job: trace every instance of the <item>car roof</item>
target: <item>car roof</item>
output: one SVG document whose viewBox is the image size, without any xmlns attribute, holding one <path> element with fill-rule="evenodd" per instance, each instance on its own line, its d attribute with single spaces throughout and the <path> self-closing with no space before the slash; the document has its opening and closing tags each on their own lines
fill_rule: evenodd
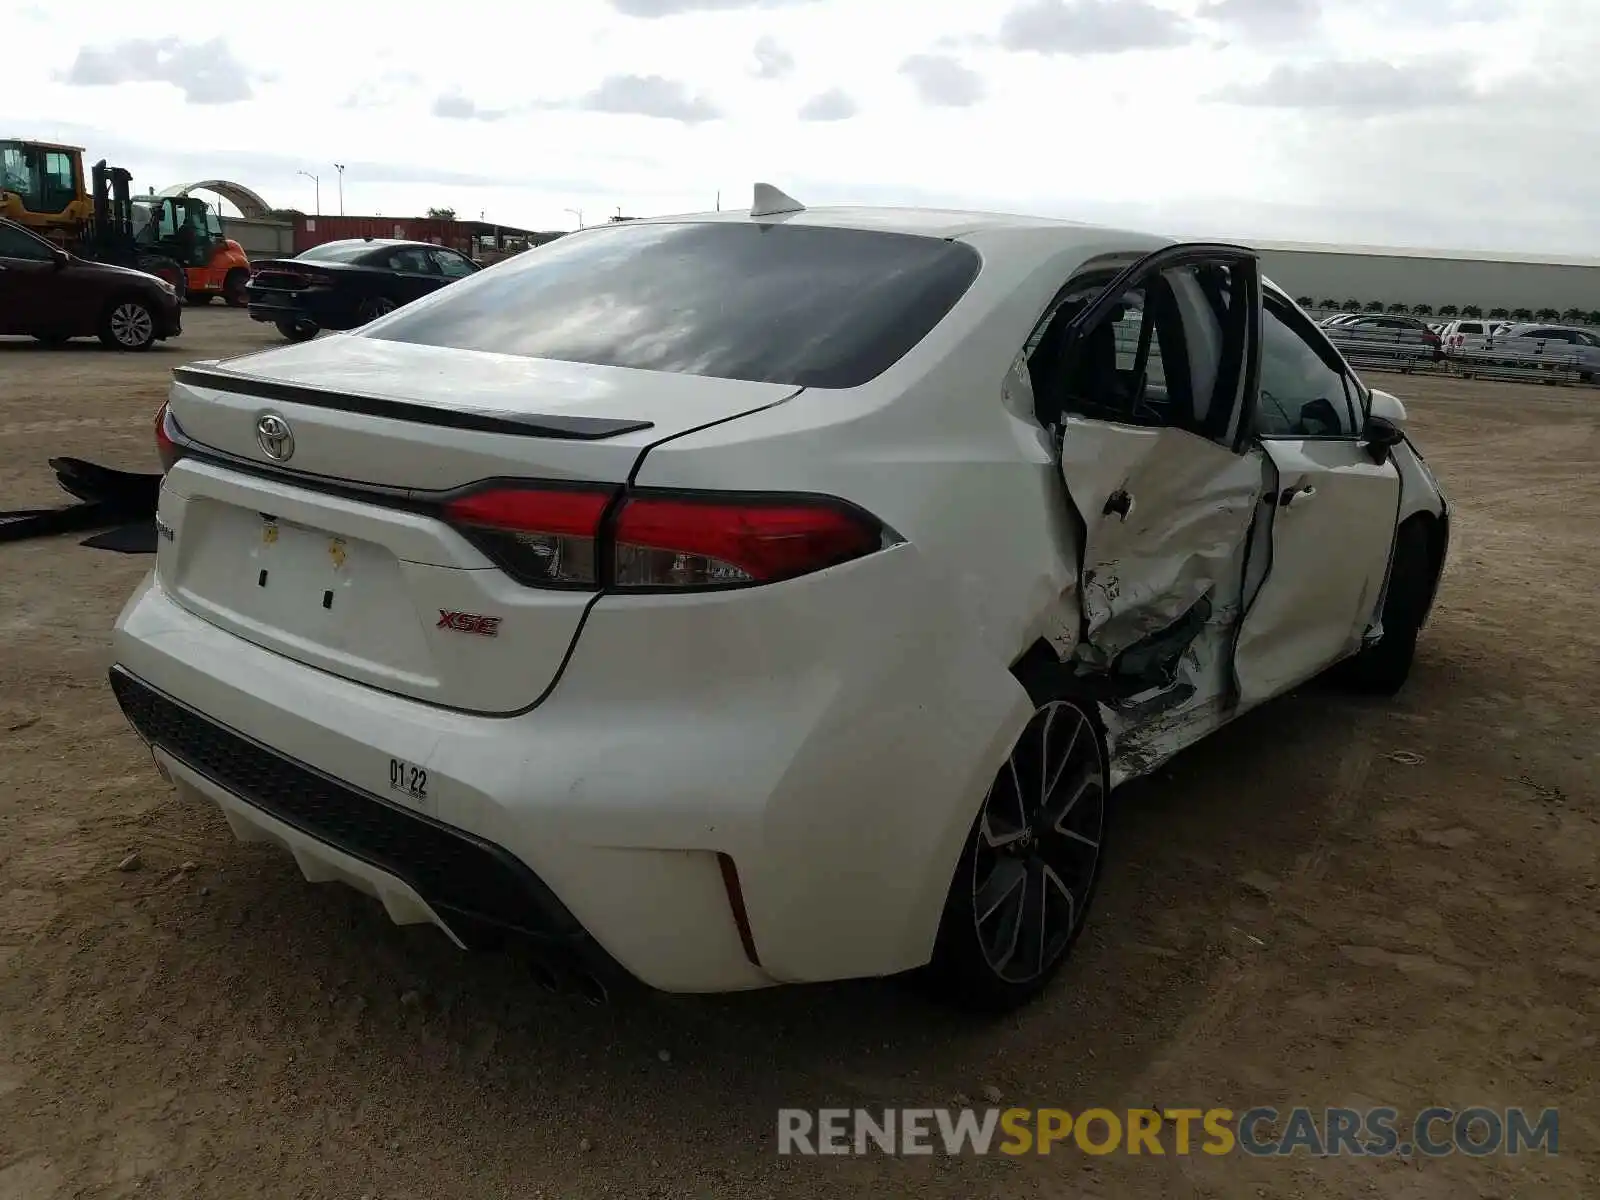
<svg viewBox="0 0 1600 1200">
<path fill-rule="evenodd" d="M 373 249 L 403 247 L 418 247 L 428 249 L 449 249 L 449 247 L 438 246 L 432 243 L 406 239 L 378 238 L 347 238 L 321 243 L 307 248 L 308 251 L 334 246 L 347 246 L 362 245 Z"/>
<path fill-rule="evenodd" d="M 749 210 L 727 210 L 635 219 L 627 224 L 778 222 L 786 224 L 880 231 L 952 240 L 1031 245 L 1042 249 L 1063 250 L 1078 246 L 1096 253 L 1110 244 L 1136 251 L 1149 251 L 1174 243 L 1176 239 L 1144 232 L 1058 218 L 956 209 L 916 207 L 823 206 L 754 217 Z"/>
</svg>

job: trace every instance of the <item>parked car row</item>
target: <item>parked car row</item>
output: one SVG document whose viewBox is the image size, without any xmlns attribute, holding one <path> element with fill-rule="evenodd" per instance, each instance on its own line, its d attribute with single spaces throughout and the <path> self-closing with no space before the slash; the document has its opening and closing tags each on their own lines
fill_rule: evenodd
<svg viewBox="0 0 1600 1200">
<path fill-rule="evenodd" d="M 53 345 L 77 337 L 97 336 L 114 349 L 140 350 L 181 333 L 181 299 L 172 285 L 150 274 L 76 257 L 10 220 L 0 220 L 0 335 L 25 335 Z M 272 323 L 290 341 L 305 341 L 323 330 L 351 330 L 482 269 L 478 263 L 457 251 L 426 243 L 371 238 L 321 244 L 295 257 L 257 262 L 243 293 L 250 317 Z"/>
</svg>

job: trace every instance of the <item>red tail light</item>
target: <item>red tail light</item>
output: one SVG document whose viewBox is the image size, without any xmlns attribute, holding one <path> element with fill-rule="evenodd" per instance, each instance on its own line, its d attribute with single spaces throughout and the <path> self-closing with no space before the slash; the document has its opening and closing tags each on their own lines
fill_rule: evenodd
<svg viewBox="0 0 1600 1200">
<path fill-rule="evenodd" d="M 597 587 L 598 544 L 601 520 L 614 494 L 609 490 L 507 487 L 486 489 L 447 502 L 444 516 L 517 581 L 533 586 L 556 587 Z"/>
<path fill-rule="evenodd" d="M 182 455 L 183 451 L 177 439 L 181 436 L 181 431 L 170 411 L 170 405 L 164 401 L 157 412 L 154 424 L 156 446 L 164 473 L 170 470 Z"/>
<path fill-rule="evenodd" d="M 622 588 L 660 588 L 722 586 L 771 582 L 803 575 L 868 554 L 882 546 L 882 528 L 862 515 L 833 503 L 812 501 L 732 502 L 714 499 L 647 497 L 628 499 L 617 516 L 614 543 L 615 586 Z"/>
<path fill-rule="evenodd" d="M 884 527 L 865 514 L 828 499 L 742 499 L 654 494 L 628 497 L 617 507 L 613 488 L 495 487 L 460 497 L 445 504 L 444 517 L 520 583 L 544 587 L 656 591 L 755 585 L 797 577 L 871 553 L 886 544 Z"/>
</svg>

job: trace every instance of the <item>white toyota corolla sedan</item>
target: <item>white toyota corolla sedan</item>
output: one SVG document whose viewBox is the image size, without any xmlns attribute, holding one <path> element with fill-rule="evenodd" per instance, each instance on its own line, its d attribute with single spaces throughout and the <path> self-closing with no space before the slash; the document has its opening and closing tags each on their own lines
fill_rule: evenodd
<svg viewBox="0 0 1600 1200">
<path fill-rule="evenodd" d="M 1082 930 L 1105 858 L 1110 794 L 1239 715 L 1334 667 L 1353 685 L 1388 694 L 1404 681 L 1447 554 L 1448 508 L 1391 395 L 1368 388 L 1307 316 L 1259 274 L 1253 252 L 1044 219 L 925 210 L 809 209 L 763 184 L 750 211 L 610 224 L 525 253 L 347 334 L 179 369 L 156 426 L 165 465 L 156 566 L 117 620 L 111 687 L 179 793 L 216 803 L 240 837 L 281 843 L 311 881 L 339 880 L 375 895 L 398 923 L 430 922 L 466 947 L 514 931 L 588 982 L 627 975 L 667 991 L 718 991 L 918 970 L 952 1000 L 995 1010 L 1041 991 Z"/>
</svg>

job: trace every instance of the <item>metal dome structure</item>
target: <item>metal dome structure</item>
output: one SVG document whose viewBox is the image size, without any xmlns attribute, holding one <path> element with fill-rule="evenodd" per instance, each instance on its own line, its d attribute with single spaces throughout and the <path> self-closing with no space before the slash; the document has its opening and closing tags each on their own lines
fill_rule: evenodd
<svg viewBox="0 0 1600 1200">
<path fill-rule="evenodd" d="M 235 205 L 245 219 L 259 219 L 267 216 L 271 208 L 262 197 L 251 189 L 232 181 L 217 179 L 210 179 L 166 188 L 158 194 L 162 197 L 180 198 L 195 190 L 208 190 L 216 193 Z"/>
</svg>

